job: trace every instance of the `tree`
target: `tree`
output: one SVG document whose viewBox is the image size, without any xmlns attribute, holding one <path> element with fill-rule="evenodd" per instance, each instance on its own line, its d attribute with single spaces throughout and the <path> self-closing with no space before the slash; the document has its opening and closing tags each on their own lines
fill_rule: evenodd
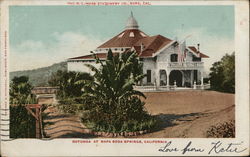
<svg viewBox="0 0 250 157">
<path fill-rule="evenodd" d="M 25 104 L 34 103 L 35 99 L 35 97 L 31 92 L 32 88 L 33 88 L 31 84 L 29 82 L 29 78 L 26 76 L 21 76 L 19 77 L 14 77 L 11 82 L 10 87 L 10 104 L 21 105 Z"/>
<path fill-rule="evenodd" d="M 93 78 L 88 73 L 74 72 L 70 71 L 72 72 L 62 71 L 60 70 L 55 73 L 53 73 L 48 83 L 52 86 L 57 86 L 59 87 L 59 91 L 57 92 L 57 96 L 59 99 L 72 98 L 81 96 L 82 92 L 83 84 L 76 84 L 77 81 L 82 80 L 92 80 Z"/>
<path fill-rule="evenodd" d="M 211 88 L 215 90 L 224 92 L 235 93 L 235 55 L 233 52 L 231 55 L 227 54 L 225 56 L 224 55 L 220 61 L 214 63 L 210 69 L 211 73 L 210 74 Z"/>
<path fill-rule="evenodd" d="M 57 106 L 57 108 L 65 113 L 75 114 L 79 112 L 82 108 L 82 99 L 81 97 L 82 93 L 82 89 L 84 85 L 84 83 L 80 83 L 76 84 L 77 81 L 82 80 L 93 80 L 89 73 L 73 72 L 62 71 L 60 70 L 55 73 L 53 73 L 48 83 L 52 86 L 57 86 L 60 88 L 57 92 L 57 98 L 59 103 Z"/>
<path fill-rule="evenodd" d="M 11 82 L 10 85 L 10 93 L 9 91 L 10 97 L 10 137 L 13 138 L 34 138 L 35 136 L 35 118 L 29 113 L 25 107 L 26 104 L 29 104 L 36 103 L 36 99 L 34 95 L 31 92 L 32 88 L 33 88 L 31 84 L 29 82 L 29 78 L 26 76 L 22 76 L 18 77 L 14 77 Z"/>
<path fill-rule="evenodd" d="M 85 114 L 83 118 L 85 122 L 91 124 L 94 130 L 102 130 L 108 132 L 116 132 L 146 129 L 152 128 L 154 119 L 144 110 L 144 102 L 141 101 L 140 97 L 146 98 L 143 93 L 140 92 L 133 89 L 133 86 L 145 76 L 142 72 L 142 66 L 138 59 L 138 55 L 134 52 L 130 52 L 114 55 L 111 50 L 109 50 L 106 61 L 102 61 L 94 54 L 97 64 L 101 64 L 100 68 L 98 69 L 92 65 L 87 65 L 94 73 L 94 80 L 81 80 L 76 83 L 84 82 L 84 88 L 83 97 L 85 101 Z"/>
</svg>

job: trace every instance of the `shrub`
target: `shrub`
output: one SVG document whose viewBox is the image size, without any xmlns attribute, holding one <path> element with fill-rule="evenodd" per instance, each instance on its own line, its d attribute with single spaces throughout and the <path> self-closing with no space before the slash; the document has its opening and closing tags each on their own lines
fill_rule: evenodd
<svg viewBox="0 0 250 157">
<path fill-rule="evenodd" d="M 16 105 L 18 106 L 10 106 L 10 137 L 13 138 L 35 138 L 36 134 L 36 121 L 34 117 L 29 113 L 25 107 L 21 105 Z"/>
<path fill-rule="evenodd" d="M 84 105 L 82 103 L 82 98 L 76 97 L 74 98 L 65 98 L 61 100 L 59 100 L 59 104 L 56 105 L 56 106 L 61 112 L 69 114 L 77 114 L 81 112 L 84 108 L 83 107 Z"/>
<path fill-rule="evenodd" d="M 84 108 L 87 112 L 82 115 L 87 116 L 82 118 L 82 119 L 86 125 L 91 126 L 94 131 L 116 132 L 129 131 L 138 131 L 141 129 L 151 130 L 154 127 L 156 120 L 148 114 L 144 107 L 144 102 L 142 102 L 140 98 L 142 97 L 146 98 L 143 93 L 140 92 L 133 89 L 133 85 L 140 81 L 145 75 L 142 74 L 142 66 L 139 62 L 138 58 L 135 52 L 128 52 L 120 54 L 114 55 L 111 50 L 108 53 L 107 59 L 103 61 L 96 57 L 96 62 L 102 65 L 98 69 L 91 65 L 87 65 L 94 73 L 94 80 L 85 81 L 87 80 L 78 81 L 84 83 L 83 97 Z"/>
<path fill-rule="evenodd" d="M 79 110 L 81 110 L 81 106 L 82 100 L 81 96 L 82 94 L 82 89 L 84 85 L 81 81 L 80 83 L 77 81 L 82 80 L 92 80 L 93 78 L 87 73 L 76 72 L 72 72 L 62 71 L 60 70 L 58 71 L 52 75 L 49 81 L 49 85 L 53 86 L 57 86 L 60 88 L 59 89 L 56 95 L 59 103 L 57 106 L 59 110 L 65 113 L 74 114 L 78 113 Z"/>
<path fill-rule="evenodd" d="M 32 94 L 31 91 L 33 87 L 32 86 L 29 82 L 29 78 L 26 76 L 21 76 L 19 77 L 14 77 L 11 82 L 10 85 L 10 137 L 13 138 L 35 138 L 36 134 L 36 121 L 35 117 L 32 116 L 25 107 L 26 104 L 36 104 L 37 102 L 35 95 Z M 48 115 L 47 114 L 43 112 L 46 108 L 43 104 L 42 109 L 42 119 L 46 117 Z M 42 125 L 43 127 L 48 124 L 42 121 Z"/>
<path fill-rule="evenodd" d="M 70 98 L 80 97 L 82 94 L 82 89 L 84 84 L 76 84 L 77 81 L 82 80 L 92 80 L 93 78 L 87 73 L 77 72 L 69 71 L 71 72 L 63 71 L 60 70 L 55 73 L 53 73 L 49 81 L 49 85 L 54 86 L 58 86 L 59 88 L 58 92 L 57 93 L 57 98 L 60 100 L 62 100 Z"/>
<path fill-rule="evenodd" d="M 209 128 L 207 132 L 207 137 L 220 138 L 234 138 L 235 136 L 235 122 L 234 120 L 230 120 L 232 121 L 221 123 L 216 124 L 218 125 L 214 125 Z"/>
<path fill-rule="evenodd" d="M 11 82 L 10 85 L 10 114 L 10 137 L 13 138 L 34 138 L 35 136 L 35 119 L 27 110 L 24 105 L 27 104 L 36 103 L 35 95 L 31 94 L 32 86 L 29 82 L 29 78 L 26 76 L 21 76 L 19 77 L 14 77 Z"/>
</svg>

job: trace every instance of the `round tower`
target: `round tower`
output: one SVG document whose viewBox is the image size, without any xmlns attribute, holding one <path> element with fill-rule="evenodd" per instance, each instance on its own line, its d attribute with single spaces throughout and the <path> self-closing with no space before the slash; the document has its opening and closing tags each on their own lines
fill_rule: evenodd
<svg viewBox="0 0 250 157">
<path fill-rule="evenodd" d="M 131 14 L 127 21 L 125 29 L 127 30 L 130 29 L 138 29 L 139 27 L 139 26 L 136 20 L 133 15 L 133 13 L 131 10 Z"/>
</svg>

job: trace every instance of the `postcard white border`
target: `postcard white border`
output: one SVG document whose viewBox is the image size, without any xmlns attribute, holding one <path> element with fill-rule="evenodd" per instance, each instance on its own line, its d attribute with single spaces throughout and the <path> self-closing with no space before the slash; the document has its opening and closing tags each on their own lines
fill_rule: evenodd
<svg viewBox="0 0 250 157">
<path fill-rule="evenodd" d="M 208 155 L 208 147 L 211 147 L 211 143 L 214 142 L 221 141 L 225 146 L 230 143 L 242 143 L 239 147 L 239 149 L 248 149 L 241 153 L 231 153 L 209 154 L 212 155 L 221 156 L 230 155 L 249 155 L 249 35 L 249 2 L 247 0 L 243 1 L 146 1 L 151 3 L 151 5 L 235 5 L 235 43 L 236 65 L 236 93 L 235 97 L 236 107 L 236 138 L 221 139 L 193 138 L 185 138 L 143 139 L 139 140 L 159 140 L 172 141 L 172 145 L 182 149 L 189 141 L 192 141 L 192 145 L 197 147 L 204 148 L 207 152 L 199 153 L 189 153 L 184 155 L 195 156 Z M 95 156 L 100 155 L 116 156 L 121 155 L 134 155 L 132 156 L 140 155 L 151 156 L 155 155 L 162 156 L 171 156 L 175 155 L 182 156 L 181 152 L 176 153 L 174 152 L 161 152 L 157 150 L 165 145 L 163 144 L 127 144 L 121 143 L 117 144 L 111 143 L 104 143 L 106 144 L 98 143 L 76 144 L 72 143 L 72 139 L 56 139 L 50 140 L 24 139 L 9 140 L 5 130 L 9 129 L 8 128 L 1 126 L 1 135 L 5 135 L 7 136 L 1 136 L 1 155 L 6 156 L 82 156 L 91 155 Z M 17 5 L 66 5 L 70 2 L 84 2 L 83 0 L 73 1 L 66 1 L 62 0 L 56 1 L 9 1 L 5 0 L 0 2 L 1 8 L 1 124 L 3 123 L 2 119 L 9 119 L 8 108 L 8 88 L 9 81 L 8 70 L 8 55 L 9 51 L 8 34 L 8 6 Z M 112 1 L 115 2 L 127 2 L 125 1 Z"/>
</svg>

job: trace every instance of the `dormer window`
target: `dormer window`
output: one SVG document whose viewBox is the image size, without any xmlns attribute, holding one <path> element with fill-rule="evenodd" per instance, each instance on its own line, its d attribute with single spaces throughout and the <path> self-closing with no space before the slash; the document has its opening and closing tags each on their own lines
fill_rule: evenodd
<svg viewBox="0 0 250 157">
<path fill-rule="evenodd" d="M 201 60 L 201 58 L 199 57 L 197 57 L 193 55 L 192 61 L 198 62 L 196 61 L 200 62 Z"/>
<path fill-rule="evenodd" d="M 130 32 L 129 37 L 134 37 L 134 32 Z"/>
<path fill-rule="evenodd" d="M 170 57 L 171 62 L 177 62 L 178 60 L 178 54 L 171 54 Z"/>
</svg>

